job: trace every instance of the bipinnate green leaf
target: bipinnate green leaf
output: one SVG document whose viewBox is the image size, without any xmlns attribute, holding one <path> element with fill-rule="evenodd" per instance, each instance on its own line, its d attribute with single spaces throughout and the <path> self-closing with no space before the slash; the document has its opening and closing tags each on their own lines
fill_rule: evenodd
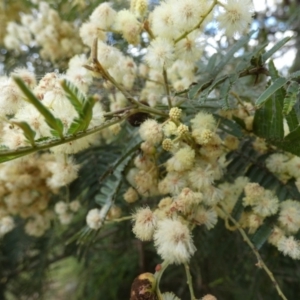
<svg viewBox="0 0 300 300">
<path fill-rule="evenodd" d="M 286 95 L 284 99 L 283 108 L 283 114 L 286 115 L 290 113 L 297 100 L 297 96 L 299 91 L 299 87 L 300 87 L 299 83 L 295 81 L 292 81 L 289 85 L 286 92 Z"/>
<path fill-rule="evenodd" d="M 286 84 L 288 80 L 282 77 L 279 77 L 266 89 L 256 101 L 255 105 L 259 106 L 263 104 L 278 90 Z"/>
<path fill-rule="evenodd" d="M 14 121 L 14 120 L 10 122 L 22 129 L 23 132 L 26 139 L 29 141 L 33 148 L 34 147 L 35 147 L 35 140 L 36 133 L 30 126 L 27 122 L 23 121 Z"/>
<path fill-rule="evenodd" d="M 45 119 L 45 120 L 48 125 L 52 130 L 52 134 L 59 137 L 63 140 L 63 125 L 60 119 L 55 118 L 54 116 L 49 109 L 42 104 L 42 103 L 32 92 L 26 85 L 21 78 L 17 77 L 14 77 L 15 82 L 24 94 L 26 96 L 26 100 L 36 107 L 36 109 L 42 114 Z"/>
</svg>

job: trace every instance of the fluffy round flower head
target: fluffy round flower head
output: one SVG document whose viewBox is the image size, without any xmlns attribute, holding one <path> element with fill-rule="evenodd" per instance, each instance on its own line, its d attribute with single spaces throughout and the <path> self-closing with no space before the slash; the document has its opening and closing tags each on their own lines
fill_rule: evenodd
<svg viewBox="0 0 300 300">
<path fill-rule="evenodd" d="M 180 1 L 176 1 L 173 6 L 174 21 L 178 29 L 183 32 L 188 31 L 195 27 L 199 22 L 201 18 L 201 15 L 204 15 L 205 13 L 201 4 L 205 4 L 205 1 L 193 0 L 182 0 Z"/>
<path fill-rule="evenodd" d="M 63 201 L 60 201 L 56 203 L 54 209 L 54 211 L 58 214 L 62 214 L 66 213 L 68 209 L 68 205 L 67 203 Z"/>
<path fill-rule="evenodd" d="M 192 191 L 192 190 L 188 188 L 184 188 L 179 195 L 175 197 L 175 202 L 174 200 L 170 208 L 170 211 L 179 211 L 185 214 L 190 214 L 194 207 L 202 201 L 203 195 L 200 193 L 196 193 Z"/>
<path fill-rule="evenodd" d="M 296 156 L 295 155 L 292 159 L 287 162 L 286 167 L 288 173 L 292 176 L 296 178 L 300 178 L 300 157 Z"/>
<path fill-rule="evenodd" d="M 122 53 L 114 47 L 108 45 L 102 42 L 103 41 L 98 41 L 98 50 L 97 54 L 99 61 L 104 68 L 107 69 L 108 69 L 114 66 L 119 59 L 121 59 L 121 57 L 123 57 Z"/>
<path fill-rule="evenodd" d="M 185 146 L 177 151 L 172 158 L 169 159 L 166 163 L 166 167 L 169 173 L 170 172 L 175 171 L 180 172 L 185 171 L 191 169 L 194 163 L 195 157 L 195 152 L 191 147 L 187 146 Z"/>
<path fill-rule="evenodd" d="M 159 143 L 162 141 L 163 135 L 161 126 L 156 120 L 152 119 L 149 119 L 142 123 L 139 129 L 139 133 L 142 139 L 154 145 Z"/>
<path fill-rule="evenodd" d="M 175 39 L 179 36 L 180 32 L 175 24 L 174 18 L 174 14 L 172 8 L 173 2 L 171 1 L 165 1 L 167 2 L 162 2 L 158 7 L 157 5 L 153 12 L 151 18 L 151 29 L 155 36 L 165 38 L 169 40 Z"/>
<path fill-rule="evenodd" d="M 156 172 L 152 172 L 143 170 L 139 170 L 137 174 L 135 175 L 134 179 L 136 184 L 136 188 L 139 193 L 140 194 L 144 196 L 148 196 L 156 194 L 157 190 L 157 176 Z"/>
<path fill-rule="evenodd" d="M 137 192 L 134 188 L 130 187 L 131 188 L 128 188 L 126 192 L 125 192 L 123 196 L 124 200 L 128 203 L 133 203 L 137 201 L 139 197 Z"/>
<path fill-rule="evenodd" d="M 177 296 L 170 292 L 166 292 L 168 293 L 163 293 L 162 296 L 162 300 L 179 300 L 181 299 L 177 297 Z"/>
<path fill-rule="evenodd" d="M 284 173 L 287 169 L 287 164 L 289 160 L 288 156 L 284 154 L 278 153 L 274 153 L 276 154 L 273 154 L 267 158 L 266 163 L 267 168 L 272 172 L 277 173 Z"/>
<path fill-rule="evenodd" d="M 282 252 L 285 255 L 287 255 L 294 259 L 300 259 L 300 244 L 298 240 L 294 240 L 296 239 L 292 236 L 289 237 L 283 236 L 278 242 L 277 246 L 278 250 Z"/>
<path fill-rule="evenodd" d="M 154 234 L 154 244 L 157 249 L 157 253 L 162 257 L 162 259 L 170 263 L 180 264 L 189 262 L 190 258 L 194 253 L 196 251 L 189 228 L 178 220 L 165 219 L 158 222 L 156 230 Z"/>
<path fill-rule="evenodd" d="M 36 214 L 33 218 L 28 221 L 27 222 L 25 226 L 25 231 L 28 235 L 38 237 L 42 236 L 45 232 L 50 226 L 50 221 L 48 216 L 40 214 Z"/>
<path fill-rule="evenodd" d="M 202 206 L 199 206 L 195 211 L 193 214 L 192 219 L 197 225 L 205 225 L 208 230 L 212 229 L 216 224 L 218 219 L 216 211 L 212 209 L 206 209 Z"/>
<path fill-rule="evenodd" d="M 175 123 L 171 121 L 169 121 L 163 125 L 163 130 L 164 134 L 166 137 L 170 137 L 172 135 L 176 135 L 177 131 L 177 127 Z"/>
<path fill-rule="evenodd" d="M 16 113 L 14 119 L 18 121 L 26 121 L 36 133 L 36 134 L 35 138 L 37 139 L 42 137 L 49 136 L 51 135 L 50 131 L 50 127 L 47 124 L 44 117 L 42 115 L 34 106 L 29 103 L 24 103 L 24 104 L 20 110 Z"/>
<path fill-rule="evenodd" d="M 78 89 L 84 93 L 88 93 L 88 89 L 91 84 L 93 80 L 92 72 L 83 67 L 83 65 L 88 64 L 88 60 L 86 56 L 83 54 L 79 55 L 77 55 L 70 59 L 69 63 L 69 67 L 66 73 L 66 75 L 67 79 L 75 84 Z"/>
<path fill-rule="evenodd" d="M 199 32 L 192 32 L 185 38 L 176 43 L 175 50 L 176 57 L 181 60 L 186 62 L 195 62 L 199 60 L 200 59 L 203 52 L 203 49 L 200 47 L 199 42 L 197 38 L 199 36 Z"/>
<path fill-rule="evenodd" d="M 263 217 L 265 217 L 273 215 L 278 211 L 279 204 L 277 203 L 279 202 L 277 197 L 270 191 L 269 190 L 265 190 L 264 196 L 258 199 L 255 202 L 253 206 L 253 211 L 259 215 Z"/>
<path fill-rule="evenodd" d="M 170 66 L 174 59 L 174 48 L 173 43 L 166 39 L 160 38 L 156 38 L 156 39 L 152 41 L 144 58 L 149 67 L 160 70 L 164 67 L 166 67 Z"/>
<path fill-rule="evenodd" d="M 149 156 L 143 155 L 137 155 L 134 160 L 134 164 L 138 169 L 148 171 L 146 170 L 151 170 L 151 169 L 155 168 L 155 164 L 153 162 L 150 158 Z"/>
<path fill-rule="evenodd" d="M 69 156 L 66 160 L 64 156 L 65 155 L 58 155 L 56 161 L 47 163 L 47 167 L 52 174 L 52 176 L 51 177 L 47 179 L 47 185 L 54 190 L 67 185 L 76 179 L 78 175 L 78 171 L 80 166 L 75 164 L 73 159 Z"/>
<path fill-rule="evenodd" d="M 135 45 L 137 45 L 140 41 L 140 34 L 142 27 L 140 23 L 136 18 L 134 14 L 128 10 L 125 9 L 118 12 L 113 25 L 114 30 L 115 30 L 122 33 L 124 38 L 126 39 L 128 43 Z"/>
<path fill-rule="evenodd" d="M 18 77 L 22 79 L 27 86 L 31 89 L 33 89 L 36 85 L 36 79 L 34 73 L 33 73 L 28 70 L 24 68 L 17 68 L 9 75 L 12 77 Z"/>
<path fill-rule="evenodd" d="M 217 17 L 220 24 L 220 28 L 225 30 L 225 34 L 230 37 L 235 35 L 237 33 L 242 33 L 246 31 L 252 19 L 253 6 L 251 0 L 227 0 L 227 4 L 224 5 L 225 11 Z"/>
<path fill-rule="evenodd" d="M 292 233 L 296 233 L 300 228 L 300 201 L 286 200 L 280 204 L 280 209 L 279 216 L 278 220 L 280 225 L 289 232 Z"/>
<path fill-rule="evenodd" d="M 111 5 L 107 2 L 103 2 L 105 3 L 100 4 L 93 12 L 90 17 L 91 22 L 93 23 L 101 29 L 106 31 L 109 30 L 115 19 L 116 15 L 117 14 L 115 10 L 111 8 Z"/>
<path fill-rule="evenodd" d="M 216 129 L 217 125 L 216 121 L 212 115 L 204 112 L 200 112 L 196 114 L 196 115 L 191 121 L 192 126 L 191 124 L 192 129 L 200 129 L 198 128 L 208 129 L 212 131 L 213 131 Z"/>
<path fill-rule="evenodd" d="M 243 199 L 243 206 L 252 205 L 257 202 L 257 200 L 264 196 L 264 192 L 265 192 L 264 188 L 262 187 L 257 183 L 248 183 L 244 188 L 246 198 L 245 196 Z"/>
<path fill-rule="evenodd" d="M 13 81 L 12 79 L 8 79 L 4 77 L 4 78 L 0 79 L 0 88 L 1 92 L 0 97 L 0 114 L 1 116 L 5 116 L 7 114 L 15 114 L 21 106 L 23 102 L 22 99 L 23 96 L 20 90 Z"/>
<path fill-rule="evenodd" d="M 132 230 L 136 237 L 142 241 L 148 241 L 152 240 L 155 228 L 156 228 L 157 224 L 157 220 L 155 215 L 148 206 L 145 208 L 139 208 L 133 215 L 134 225 Z"/>
<path fill-rule="evenodd" d="M 6 216 L 0 219 L 0 237 L 11 231 L 15 226 L 15 224 L 13 218 L 10 216 Z"/>
<path fill-rule="evenodd" d="M 34 90 L 34 92 L 39 99 L 42 100 L 43 100 L 45 92 L 51 91 L 57 86 L 58 80 L 58 74 L 51 72 L 53 73 L 48 73 L 40 80 L 38 85 Z"/>
<path fill-rule="evenodd" d="M 211 166 L 209 164 L 204 170 L 201 166 L 197 166 L 190 171 L 188 176 L 191 187 L 197 190 L 203 190 L 207 188 L 213 184 L 214 180 L 214 172 Z"/>
<path fill-rule="evenodd" d="M 28 145 L 28 142 L 25 137 L 23 131 L 19 128 L 10 124 L 6 124 L 3 129 L 2 134 L 2 143 L 10 149 L 16 149 L 20 147 Z"/>
<path fill-rule="evenodd" d="M 141 145 L 141 150 L 147 155 L 152 155 L 156 153 L 156 148 L 153 146 L 154 145 L 148 142 L 143 142 Z"/>
<path fill-rule="evenodd" d="M 165 178 L 159 182 L 158 187 L 160 193 L 162 194 L 166 194 L 171 193 L 172 195 L 176 195 L 180 193 L 183 188 L 187 186 L 187 179 L 185 175 L 184 177 L 184 174 L 177 172 L 169 172 Z"/>
<path fill-rule="evenodd" d="M 104 41 L 106 40 L 106 35 L 104 31 L 100 30 L 98 26 L 95 24 L 91 22 L 86 22 L 81 25 L 79 33 L 82 40 L 84 44 L 90 47 L 92 46 L 94 39 L 96 39 Z"/>
<path fill-rule="evenodd" d="M 173 199 L 170 197 L 166 197 L 162 199 L 161 199 L 158 205 L 158 208 L 162 210 L 168 210 L 170 206 L 173 202 Z"/>
<path fill-rule="evenodd" d="M 284 235 L 284 231 L 278 227 L 275 226 L 272 230 L 271 234 L 268 239 L 268 242 L 273 245 L 276 246 L 277 246 L 278 242 Z"/>
<path fill-rule="evenodd" d="M 206 188 L 203 193 L 203 203 L 207 205 L 208 206 L 213 206 L 217 204 L 219 202 L 224 199 L 224 195 L 222 190 L 213 186 L 210 186 Z"/>
<path fill-rule="evenodd" d="M 103 217 L 102 219 L 100 212 L 102 212 L 98 209 L 97 208 L 90 210 L 87 215 L 86 218 L 87 225 L 92 229 L 97 230 L 102 226 L 103 222 Z"/>
<path fill-rule="evenodd" d="M 69 204 L 69 207 L 72 212 L 77 212 L 81 206 L 80 202 L 77 200 L 73 200 L 75 201 L 71 201 Z"/>
</svg>

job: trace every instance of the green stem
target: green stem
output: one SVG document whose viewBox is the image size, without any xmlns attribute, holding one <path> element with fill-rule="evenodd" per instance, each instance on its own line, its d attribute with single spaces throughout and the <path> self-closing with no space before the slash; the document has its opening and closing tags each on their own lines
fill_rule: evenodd
<svg viewBox="0 0 300 300">
<path fill-rule="evenodd" d="M 196 300 L 195 294 L 194 293 L 192 281 L 192 277 L 190 273 L 190 269 L 188 264 L 186 263 L 184 263 L 184 265 L 186 273 L 187 278 L 187 282 L 189 289 L 191 297 L 191 300 Z"/>
<path fill-rule="evenodd" d="M 200 27 L 206 18 L 211 12 L 215 6 L 218 2 L 219 1 L 215 0 L 214 1 L 211 6 L 207 12 L 201 19 L 197 25 L 195 26 L 190 30 L 184 33 L 180 36 L 174 41 L 175 44 L 179 42 L 181 40 L 185 38 L 189 34 Z"/>
<path fill-rule="evenodd" d="M 283 300 L 287 300 L 286 296 L 284 295 L 279 286 L 273 274 L 266 265 L 263 260 L 258 251 L 245 232 L 241 226 L 225 209 L 220 205 L 218 206 L 221 210 L 226 216 L 236 227 L 238 229 L 244 240 L 249 246 L 255 255 L 258 261 L 258 266 L 264 269 L 274 285 L 279 295 Z"/>
<path fill-rule="evenodd" d="M 160 281 L 163 274 L 163 273 L 169 265 L 170 264 L 165 261 L 161 264 L 161 269 L 154 274 L 154 275 L 156 279 L 156 292 L 158 299 L 159 300 L 163 300 L 162 295 L 160 291 L 159 286 Z"/>
<path fill-rule="evenodd" d="M 114 223 L 121 222 L 129 220 L 133 219 L 132 218 L 132 216 L 125 216 L 125 217 L 114 219 L 109 221 L 105 221 L 105 224 L 110 224 Z"/>
<path fill-rule="evenodd" d="M 19 157 L 27 155 L 36 152 L 40 150 L 45 150 L 55 146 L 61 145 L 70 142 L 87 136 L 95 133 L 99 132 L 105 128 L 109 127 L 112 125 L 119 123 L 128 117 L 128 115 L 113 119 L 112 120 L 108 121 L 101 125 L 92 128 L 83 132 L 76 133 L 75 135 L 65 136 L 63 140 L 59 139 L 53 139 L 49 141 L 40 142 L 39 144 L 37 141 L 34 148 L 30 147 L 23 147 L 16 150 L 8 150 L 0 151 L 0 158 L 3 157 L 7 157 L 11 156 L 11 158 L 8 158 L 6 161 Z M 1 158 L 0 161 L 1 163 Z"/>
</svg>

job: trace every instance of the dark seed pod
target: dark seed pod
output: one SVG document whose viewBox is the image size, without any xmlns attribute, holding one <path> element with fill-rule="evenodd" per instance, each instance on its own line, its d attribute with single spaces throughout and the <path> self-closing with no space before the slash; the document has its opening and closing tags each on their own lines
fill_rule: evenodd
<svg viewBox="0 0 300 300">
<path fill-rule="evenodd" d="M 153 274 L 151 273 L 144 273 L 135 278 L 132 284 L 131 289 L 130 300 L 157 300 L 158 298 L 155 291 L 156 285 L 156 280 Z"/>
<path fill-rule="evenodd" d="M 148 119 L 150 115 L 148 113 L 142 112 L 138 112 L 128 117 L 127 120 L 132 126 L 137 127 L 141 125 L 144 121 Z M 147 102 L 143 101 L 140 102 L 143 104 L 149 106 Z"/>
</svg>

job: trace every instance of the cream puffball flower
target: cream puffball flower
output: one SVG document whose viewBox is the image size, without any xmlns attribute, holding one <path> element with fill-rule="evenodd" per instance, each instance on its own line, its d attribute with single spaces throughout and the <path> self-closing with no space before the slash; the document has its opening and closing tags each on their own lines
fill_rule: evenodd
<svg viewBox="0 0 300 300">
<path fill-rule="evenodd" d="M 157 228 L 154 234 L 154 244 L 157 249 L 157 253 L 162 257 L 162 259 L 171 263 L 179 264 L 188 262 L 196 250 L 192 238 L 189 228 L 178 220 L 169 219 L 165 219 L 158 222 Z"/>
<path fill-rule="evenodd" d="M 134 234 L 135 234 L 137 238 L 143 241 L 148 241 L 152 240 L 154 231 L 156 227 L 157 223 L 157 219 L 156 217 L 149 207 L 145 207 L 147 208 L 142 208 L 138 209 L 134 215 L 133 214 L 134 225 L 132 230 Z"/>
<path fill-rule="evenodd" d="M 89 211 L 86 217 L 86 222 L 89 227 L 96 230 L 100 228 L 103 223 L 103 219 L 101 215 L 101 211 L 98 209 L 96 208 Z"/>
<path fill-rule="evenodd" d="M 300 202 L 291 200 L 286 200 L 280 204 L 279 221 L 280 225 L 289 232 L 292 233 L 296 233 L 300 228 Z"/>
<path fill-rule="evenodd" d="M 110 28 L 114 21 L 117 13 L 115 12 L 117 11 L 113 10 L 108 2 L 103 2 L 105 3 L 100 4 L 93 12 L 90 17 L 91 22 L 98 26 L 99 28 L 103 30 L 107 30 Z"/>
<path fill-rule="evenodd" d="M 139 129 L 139 131 L 140 135 L 143 140 L 148 142 L 154 145 L 160 143 L 163 137 L 162 129 L 161 126 L 156 120 L 152 119 L 149 119 L 144 122 L 141 125 Z"/>
<path fill-rule="evenodd" d="M 252 18 L 253 6 L 251 0 L 227 0 L 227 4 L 224 4 L 225 12 L 219 15 L 218 19 L 221 29 L 225 29 L 225 34 L 228 36 L 232 36 L 238 33 L 243 33 L 248 27 L 251 22 Z"/>
<path fill-rule="evenodd" d="M 164 67 L 168 67 L 174 60 L 174 48 L 173 43 L 166 39 L 160 38 L 156 38 L 156 39 L 152 41 L 145 56 L 145 60 L 149 66 L 150 67 L 156 69 L 161 69 Z"/>
<path fill-rule="evenodd" d="M 298 240 L 294 240 L 296 239 L 292 236 L 289 237 L 283 236 L 278 242 L 277 246 L 278 250 L 282 252 L 285 255 L 287 255 L 294 259 L 300 259 L 300 244 Z"/>
<path fill-rule="evenodd" d="M 195 152 L 191 147 L 187 146 L 185 146 L 177 151 L 172 158 L 170 158 L 167 162 L 167 168 L 168 172 L 175 171 L 179 172 L 191 169 L 193 167 L 195 158 Z"/>
</svg>

